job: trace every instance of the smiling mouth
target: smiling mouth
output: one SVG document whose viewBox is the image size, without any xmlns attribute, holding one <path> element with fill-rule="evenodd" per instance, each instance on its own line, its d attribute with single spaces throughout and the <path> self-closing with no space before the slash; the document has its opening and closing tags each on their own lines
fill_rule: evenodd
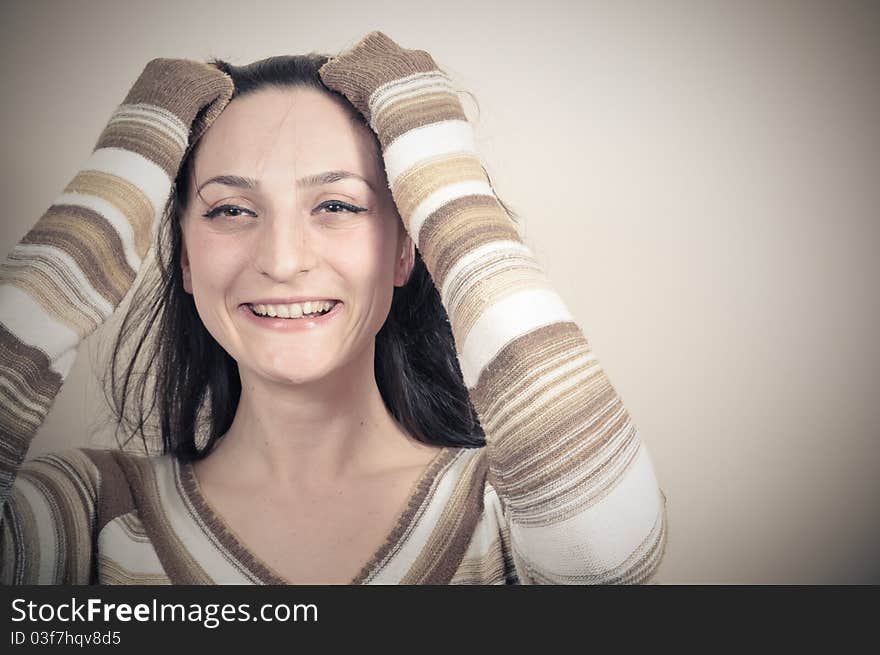
<svg viewBox="0 0 880 655">
<path fill-rule="evenodd" d="M 293 303 L 285 305 L 267 305 L 246 303 L 251 312 L 257 316 L 267 318 L 280 318 L 292 320 L 304 318 L 314 318 L 322 316 L 330 312 L 341 301 L 333 300 L 327 300 L 323 301 L 312 301 L 301 303 Z"/>
</svg>

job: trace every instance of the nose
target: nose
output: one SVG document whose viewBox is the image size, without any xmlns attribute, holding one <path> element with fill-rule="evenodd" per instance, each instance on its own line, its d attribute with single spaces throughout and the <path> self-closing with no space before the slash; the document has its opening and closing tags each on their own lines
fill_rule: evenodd
<svg viewBox="0 0 880 655">
<path fill-rule="evenodd" d="M 278 282 L 286 282 L 300 274 L 313 269 L 317 261 L 317 257 L 306 221 L 292 211 L 284 214 L 269 215 L 259 228 L 261 232 L 255 246 L 254 264 L 259 271 Z"/>
</svg>

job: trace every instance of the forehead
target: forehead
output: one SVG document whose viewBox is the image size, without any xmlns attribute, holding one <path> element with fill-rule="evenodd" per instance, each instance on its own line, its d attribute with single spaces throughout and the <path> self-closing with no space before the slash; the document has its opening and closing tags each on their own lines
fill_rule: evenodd
<svg viewBox="0 0 880 655">
<path fill-rule="evenodd" d="M 260 177 L 283 172 L 301 174 L 333 169 L 351 170 L 370 179 L 377 179 L 381 172 L 378 152 L 365 126 L 356 124 L 338 100 L 314 88 L 268 88 L 233 99 L 202 137 L 195 159 L 198 176 L 229 173 Z"/>
</svg>

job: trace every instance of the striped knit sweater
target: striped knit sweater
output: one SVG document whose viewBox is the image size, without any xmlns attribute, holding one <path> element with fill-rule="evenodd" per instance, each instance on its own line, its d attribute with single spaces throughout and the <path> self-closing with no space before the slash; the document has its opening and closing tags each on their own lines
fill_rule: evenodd
<svg viewBox="0 0 880 655">
<path fill-rule="evenodd" d="M 651 579 L 666 549 L 666 498 L 659 486 L 647 448 L 584 336 L 495 197 L 474 147 L 473 133 L 448 77 L 425 51 L 403 49 L 381 32 L 373 32 L 320 70 L 325 85 L 344 94 L 367 118 L 380 140 L 389 184 L 401 217 L 420 251 L 450 317 L 464 379 L 487 438 L 483 449 L 443 448 L 424 471 L 390 533 L 351 584 L 538 584 L 643 583 Z M 44 418 L 71 365 L 78 342 L 110 315 L 127 291 L 149 242 L 148 224 L 161 210 L 193 116 L 160 98 L 126 100 L 108 126 L 89 163 L 0 267 L 0 481 L 3 497 L 0 582 L 11 583 L 192 584 L 282 584 L 287 582 L 251 552 L 203 497 L 191 466 L 167 456 L 145 457 L 109 450 L 77 449 L 22 462 L 32 436 Z M 192 64 L 205 80 L 187 80 L 190 89 L 201 89 L 187 108 L 203 106 L 191 130 L 205 130 L 229 98 L 222 78 Z"/>
</svg>

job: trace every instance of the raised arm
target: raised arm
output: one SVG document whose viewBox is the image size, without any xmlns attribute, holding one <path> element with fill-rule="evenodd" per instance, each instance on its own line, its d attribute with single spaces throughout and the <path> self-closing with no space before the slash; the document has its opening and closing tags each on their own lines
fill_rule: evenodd
<svg viewBox="0 0 880 655">
<path fill-rule="evenodd" d="M 326 85 L 346 96 L 365 116 L 381 142 L 388 181 L 401 218 L 420 251 L 449 315 L 464 380 L 486 436 L 490 481 L 498 493 L 509 528 L 517 572 L 522 583 L 644 583 L 655 573 L 666 546 L 666 498 L 659 486 L 649 453 L 620 398 L 596 359 L 587 340 L 513 225 L 494 193 L 475 149 L 473 131 L 450 80 L 426 51 L 403 49 L 381 32 L 371 32 L 348 51 L 328 61 L 319 72 Z"/>
<path fill-rule="evenodd" d="M 85 456 L 47 457 L 21 466 L 34 435 L 45 419 L 75 359 L 79 344 L 111 316 L 128 292 L 154 239 L 174 180 L 187 147 L 214 121 L 232 96 L 231 78 L 209 64 L 179 59 L 155 59 L 149 62 L 102 132 L 88 161 L 0 265 L 0 486 L 2 582 L 83 582 L 88 574 L 89 562 L 72 558 L 90 556 L 89 542 L 99 480 Z"/>
</svg>

